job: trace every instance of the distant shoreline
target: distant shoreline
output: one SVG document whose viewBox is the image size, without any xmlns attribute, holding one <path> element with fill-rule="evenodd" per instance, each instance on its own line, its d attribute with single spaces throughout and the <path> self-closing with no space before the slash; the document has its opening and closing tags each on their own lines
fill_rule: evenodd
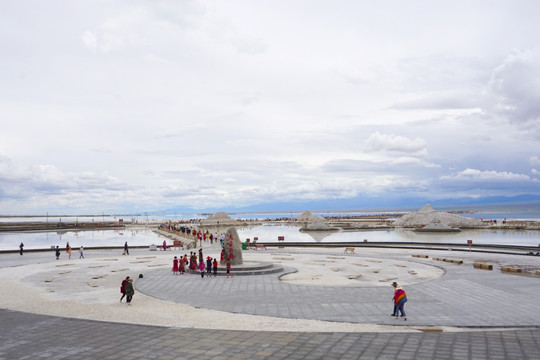
<svg viewBox="0 0 540 360">
<path fill-rule="evenodd" d="M 180 224 L 194 228 L 207 228 L 235 226 L 278 225 L 303 226 L 308 223 L 294 218 L 272 219 L 236 219 L 232 218 L 218 222 L 205 222 L 205 219 L 198 219 L 194 221 L 188 219 L 172 220 L 167 219 L 136 222 L 120 220 L 116 221 L 68 222 L 44 222 L 40 221 L 32 222 L 0 222 L 0 232 L 59 231 L 82 231 L 105 230 L 123 230 L 128 227 L 147 226 L 153 227 L 171 221 L 176 224 Z M 402 228 L 417 228 L 415 227 L 394 226 L 394 220 L 404 214 L 388 214 L 386 215 L 362 215 L 331 217 L 325 217 L 325 223 L 341 231 L 376 230 L 390 230 Z M 460 226 L 461 229 L 491 229 L 540 230 L 540 221 L 534 220 L 513 220 L 503 223 L 491 222 L 485 219 L 482 225 L 476 226 Z"/>
</svg>

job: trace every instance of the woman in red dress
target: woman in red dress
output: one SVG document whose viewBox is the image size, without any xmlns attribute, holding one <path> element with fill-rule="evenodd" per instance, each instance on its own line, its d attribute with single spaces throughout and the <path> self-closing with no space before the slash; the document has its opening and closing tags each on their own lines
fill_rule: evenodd
<svg viewBox="0 0 540 360">
<path fill-rule="evenodd" d="M 185 264 L 187 259 L 185 254 L 184 257 L 181 258 L 179 264 L 180 265 L 179 270 L 181 274 L 185 273 Z"/>
<path fill-rule="evenodd" d="M 174 275 L 178 274 L 179 270 L 179 263 L 177 258 L 175 255 L 173 262 L 173 266 L 172 271 Z"/>
</svg>

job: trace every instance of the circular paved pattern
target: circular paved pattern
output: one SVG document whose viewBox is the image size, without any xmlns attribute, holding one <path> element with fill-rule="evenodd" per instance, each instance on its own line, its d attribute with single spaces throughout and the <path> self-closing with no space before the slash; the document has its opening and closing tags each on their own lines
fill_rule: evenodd
<svg viewBox="0 0 540 360">
<path fill-rule="evenodd" d="M 291 318 L 386 325 L 406 324 L 399 319 L 391 318 L 393 289 L 380 287 L 358 288 L 323 286 L 293 285 L 280 280 L 279 275 L 241 276 L 228 279 L 222 277 L 201 279 L 199 275 L 171 275 L 169 268 L 146 273 L 143 279 L 137 279 L 136 286 L 138 291 L 163 300 L 204 308 L 235 313 Z M 470 264 L 459 265 L 437 262 L 437 266 L 444 268 L 446 274 L 433 280 L 409 285 L 405 287 L 409 301 L 406 303 L 407 325 L 430 326 L 486 327 L 509 327 L 538 326 L 540 322 L 537 300 L 540 296 L 540 279 L 506 274 L 496 271 L 475 270 Z M 433 259 L 417 259 L 424 264 L 434 265 Z"/>
</svg>

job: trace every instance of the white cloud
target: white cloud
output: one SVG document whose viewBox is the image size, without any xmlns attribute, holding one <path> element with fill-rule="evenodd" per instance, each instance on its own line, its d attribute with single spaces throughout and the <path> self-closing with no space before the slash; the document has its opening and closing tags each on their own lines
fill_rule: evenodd
<svg viewBox="0 0 540 360">
<path fill-rule="evenodd" d="M 441 179 L 463 180 L 476 181 L 500 181 L 504 182 L 523 181 L 528 181 L 532 179 L 528 175 L 509 172 L 488 171 L 484 171 L 476 169 L 471 169 L 469 168 L 450 176 L 442 176 Z"/>
<path fill-rule="evenodd" d="M 63 202 L 73 199 L 73 206 L 81 206 L 77 202 L 77 198 L 84 202 L 88 201 L 90 196 L 95 202 L 99 199 L 105 203 L 109 202 L 108 198 L 118 193 L 131 190 L 130 186 L 111 175 L 105 174 L 96 174 L 92 172 L 70 173 L 65 173 L 53 165 L 41 165 L 29 166 L 14 162 L 8 159 L 3 159 L 0 163 L 0 191 L 5 199 L 19 199 L 23 198 L 32 199 L 37 197 L 40 204 L 50 201 L 54 203 L 58 201 Z M 4 207 L 0 203 L 0 210 Z"/>
<path fill-rule="evenodd" d="M 213 207 L 311 199 L 345 198 L 374 193 L 391 199 L 397 191 L 405 196 L 457 197 L 482 191 L 490 195 L 506 194 L 509 187 L 524 193 L 540 193 L 535 182 L 525 176 L 522 159 L 528 159 L 533 171 L 526 173 L 536 180 L 540 161 L 527 150 L 539 148 L 540 59 L 537 40 L 539 3 L 527 2 L 519 5 L 496 2 L 489 5 L 456 1 L 434 5 L 415 0 L 405 3 L 340 2 L 333 4 L 303 0 L 295 2 L 234 2 L 172 1 L 134 2 L 119 0 L 100 8 L 82 1 L 68 9 L 54 2 L 24 8 L 7 2 L 0 13 L 0 31 L 18 36 L 1 38 L 2 58 L 0 93 L 0 153 L 0 211 L 48 210 L 52 207 L 87 210 L 108 208 L 140 210 L 180 206 Z"/>
<path fill-rule="evenodd" d="M 251 55 L 255 55 L 264 53 L 266 49 L 266 45 L 263 40 L 253 37 L 234 37 L 229 41 L 236 47 L 239 52 L 244 53 Z"/>
<path fill-rule="evenodd" d="M 533 131 L 536 138 L 540 137 L 540 104 L 538 100 L 540 97 L 540 48 L 534 48 L 525 50 L 517 50 L 508 55 L 504 62 L 494 70 L 490 83 L 490 89 L 495 97 L 495 102 L 491 110 L 492 112 L 501 114 L 507 118 L 509 122 L 517 124 L 521 128 L 529 131 Z"/>
<path fill-rule="evenodd" d="M 89 32 L 88 30 L 83 33 L 82 38 L 83 43 L 87 48 L 93 52 L 97 50 L 98 43 L 96 35 L 90 31 Z"/>
<path fill-rule="evenodd" d="M 540 165 L 540 158 L 538 156 L 534 156 L 529 159 L 529 163 L 533 166 L 536 166 Z"/>
<path fill-rule="evenodd" d="M 424 140 L 419 138 L 411 139 L 403 136 L 392 134 L 382 134 L 377 131 L 369 136 L 365 143 L 366 150 L 371 151 L 388 151 L 406 153 L 417 156 L 423 157 L 427 155 L 427 151 Z"/>
<path fill-rule="evenodd" d="M 417 165 L 421 163 L 421 162 L 418 158 L 406 157 L 401 157 L 396 159 L 391 162 L 392 165 Z"/>
</svg>

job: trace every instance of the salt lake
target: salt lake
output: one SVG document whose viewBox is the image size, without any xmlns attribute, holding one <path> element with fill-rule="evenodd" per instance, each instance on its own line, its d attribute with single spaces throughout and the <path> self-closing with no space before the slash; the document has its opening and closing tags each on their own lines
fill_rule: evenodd
<svg viewBox="0 0 540 360">
<path fill-rule="evenodd" d="M 540 231 L 534 230 L 502 230 L 498 229 L 488 230 L 465 230 L 454 233 L 419 233 L 412 230 L 399 229 L 335 232 L 312 232 L 308 233 L 300 232 L 298 227 L 281 225 L 264 225 L 258 226 L 238 228 L 238 233 L 242 241 L 258 237 L 259 242 L 278 242 L 278 236 L 284 236 L 286 242 L 309 242 L 313 243 L 350 242 L 363 242 L 364 240 L 376 242 L 424 242 L 466 244 L 468 240 L 473 240 L 473 244 L 500 244 L 538 246 L 540 242 Z M 76 249 L 81 246 L 88 247 L 121 247 L 127 241 L 130 246 L 147 246 L 151 244 L 161 244 L 164 238 L 159 236 L 149 228 L 141 227 L 128 227 L 124 230 L 67 231 L 29 232 L 6 232 L 0 233 L 0 250 L 17 250 L 20 242 L 24 243 L 26 249 L 48 249 L 57 245 L 63 248 L 68 241 L 72 248 Z"/>
</svg>

